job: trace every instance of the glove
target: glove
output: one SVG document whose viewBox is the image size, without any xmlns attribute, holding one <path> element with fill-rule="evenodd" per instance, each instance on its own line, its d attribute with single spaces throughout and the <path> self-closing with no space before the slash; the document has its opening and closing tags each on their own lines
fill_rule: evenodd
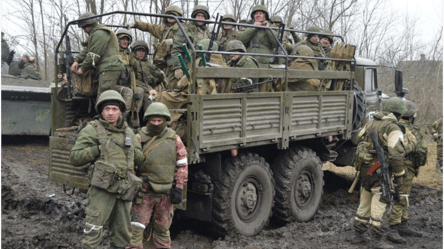
<svg viewBox="0 0 444 249">
<path fill-rule="evenodd" d="M 136 23 L 129 23 L 124 26 L 126 26 L 126 30 L 127 29 L 135 28 L 136 27 Z"/>
<path fill-rule="evenodd" d="M 173 189 L 170 195 L 170 200 L 172 204 L 180 204 L 182 201 L 182 197 L 183 189 L 179 188 L 177 188 L 177 187 Z"/>
<path fill-rule="evenodd" d="M 174 74 L 176 79 L 178 79 L 178 80 L 182 78 L 183 77 L 183 73 L 182 69 L 176 69 Z"/>
</svg>

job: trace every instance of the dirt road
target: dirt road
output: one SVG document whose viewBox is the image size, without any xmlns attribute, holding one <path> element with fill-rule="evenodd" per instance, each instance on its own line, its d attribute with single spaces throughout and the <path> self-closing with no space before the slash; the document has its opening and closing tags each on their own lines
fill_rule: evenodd
<svg viewBox="0 0 444 249">
<path fill-rule="evenodd" d="M 36 248 L 42 249 L 81 248 L 86 193 L 76 192 L 70 196 L 64 193 L 61 186 L 48 181 L 48 172 L 49 153 L 47 137 L 32 138 L 28 137 L 2 137 L 2 164 L 1 168 L 2 202 L 2 248 Z M 361 245 L 351 245 L 347 240 L 353 233 L 352 224 L 359 198 L 357 191 L 352 194 L 346 193 L 352 181 L 334 170 L 324 172 L 324 193 L 319 210 L 310 222 L 294 222 L 282 227 L 277 226 L 273 221 L 258 235 L 251 237 L 232 235 L 221 238 L 212 237 L 210 224 L 176 217 L 172 226 L 173 248 L 212 248 L 216 249 L 229 248 L 235 249 L 298 248 L 366 248 Z M 405 249 L 428 248 L 443 248 L 443 234 L 442 219 L 443 215 L 442 176 L 431 169 L 424 169 L 425 174 L 437 180 L 433 189 L 419 184 L 414 184 L 410 200 L 409 212 L 411 225 L 424 233 L 424 238 L 408 238 L 408 243 L 395 247 Z M 104 243 L 98 249 L 109 248 L 108 244 Z M 105 233 L 105 239 L 109 234 Z"/>
</svg>

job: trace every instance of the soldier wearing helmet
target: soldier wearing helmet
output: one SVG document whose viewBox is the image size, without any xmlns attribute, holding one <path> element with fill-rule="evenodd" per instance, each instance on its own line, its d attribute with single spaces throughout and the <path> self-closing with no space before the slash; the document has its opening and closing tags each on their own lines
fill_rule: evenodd
<svg viewBox="0 0 444 249">
<path fill-rule="evenodd" d="M 313 50 L 315 58 L 316 57 L 326 57 L 326 56 L 319 42 L 319 34 L 307 33 L 305 34 L 306 38 L 304 40 L 297 43 L 293 46 L 293 50 L 294 49 L 301 45 L 305 45 L 309 47 Z M 307 27 L 306 31 L 309 32 L 313 32 L 320 33 L 323 31 L 318 27 L 314 25 Z"/>
<path fill-rule="evenodd" d="M 23 68 L 21 71 L 21 72 L 20 76 L 27 79 L 40 80 L 42 79 L 40 74 L 37 69 L 35 65 L 35 57 L 30 57 L 24 56 L 24 60 Z"/>
<path fill-rule="evenodd" d="M 288 87 L 290 91 L 320 91 L 320 79 L 289 79 L 288 83 Z M 297 58 L 291 62 L 289 68 L 292 69 L 307 70 L 314 71 L 318 70 L 317 60 L 311 59 Z M 313 52 L 308 46 L 302 45 L 298 47 L 293 51 L 291 55 L 296 55 L 300 56 L 313 57 Z"/>
<path fill-rule="evenodd" d="M 141 146 L 132 130 L 123 119 L 122 114 L 126 108 L 126 103 L 118 92 L 111 90 L 107 90 L 100 95 L 95 107 L 98 114 L 88 125 L 79 132 L 76 142 L 70 153 L 70 161 L 75 166 L 83 166 L 88 163 L 92 164 L 87 175 L 90 181 L 87 197 L 86 216 L 86 221 L 82 243 L 82 248 L 97 248 L 101 242 L 105 224 L 109 222 L 111 248 L 123 248 L 130 244 L 131 234 L 131 209 L 133 197 L 131 193 L 138 188 L 141 180 L 135 177 L 135 165 L 141 165 L 143 157 Z M 139 182 L 139 184 L 128 184 L 128 182 Z"/>
<path fill-rule="evenodd" d="M 227 24 L 223 24 L 222 27 L 222 31 L 219 35 L 217 39 L 219 46 L 219 51 L 225 51 L 227 45 L 229 41 L 234 40 L 236 39 L 238 34 L 240 32 L 236 30 L 236 26 Z M 236 21 L 234 16 L 230 14 L 227 14 L 223 16 L 222 21 L 231 22 L 235 23 Z M 227 56 L 226 59 L 228 59 Z"/>
<path fill-rule="evenodd" d="M 288 32 L 284 32 L 283 41 L 283 45 L 289 55 L 292 51 L 293 43 Z M 272 25 L 270 26 L 279 28 L 280 26 L 283 22 L 282 18 L 279 16 L 273 16 L 270 18 L 271 24 Z"/>
<path fill-rule="evenodd" d="M 136 204 L 132 209 L 133 216 L 131 224 L 132 232 L 131 244 L 127 249 L 131 248 L 136 249 L 143 249 L 143 236 L 144 230 L 152 220 L 153 236 L 153 241 L 156 248 L 171 248 L 171 240 L 169 230 L 173 217 L 173 205 L 182 203 L 183 197 L 183 189 L 188 180 L 187 153 L 186 148 L 181 139 L 173 129 L 167 127 L 167 121 L 170 121 L 171 117 L 169 110 L 164 104 L 157 102 L 150 105 L 146 111 L 144 117 L 147 121 L 147 125 L 140 130 L 138 135 L 143 147 L 144 157 L 143 162 L 136 173 L 139 176 L 144 180 L 141 191 L 137 194 Z"/>
<path fill-rule="evenodd" d="M 249 68 L 259 68 L 259 64 L 257 60 L 253 57 L 245 55 L 230 54 L 230 60 L 228 63 L 228 67 Z M 245 53 L 247 50 L 242 42 L 238 40 L 231 40 L 227 45 L 226 51 L 229 52 Z M 235 87 L 243 86 L 247 85 L 251 83 L 258 83 L 258 78 L 252 80 L 244 78 L 231 78 L 232 86 Z M 229 89 L 225 89 L 225 93 L 232 89 L 227 88 Z M 257 89 L 253 91 L 258 91 Z"/>
<path fill-rule="evenodd" d="M 327 35 L 328 34 L 332 34 L 334 33 L 330 30 L 326 29 L 322 31 L 325 35 L 321 35 L 320 38 L 320 42 L 324 51 L 325 55 L 328 57 L 334 44 L 334 38 L 331 36 Z"/>
<path fill-rule="evenodd" d="M 272 31 L 264 29 L 256 28 L 247 28 L 238 35 L 238 39 L 244 44 L 247 49 L 247 52 L 254 53 L 269 54 L 273 54 L 277 46 L 277 42 L 271 33 Z M 253 9 L 250 15 L 254 22 L 254 25 L 260 26 L 264 26 L 269 27 L 269 14 L 267 8 L 263 5 L 256 5 Z M 273 62 L 273 57 L 268 57 L 258 56 L 254 58 L 259 62 L 259 66 L 265 68 L 269 67 L 269 64 Z"/>
<path fill-rule="evenodd" d="M 409 201 L 408 201 L 411 191 L 413 178 L 418 175 L 420 167 L 426 164 L 427 160 L 427 150 L 423 150 L 424 146 L 423 139 L 425 135 L 418 126 L 413 125 L 418 109 L 416 104 L 409 100 L 405 100 L 407 112 L 403 114 L 400 120 L 400 124 L 404 127 L 404 133 L 403 142 L 405 150 L 404 167 L 405 173 L 402 178 L 402 186 L 398 188 L 400 196 L 400 202 L 393 202 L 389 217 L 389 221 L 390 229 L 386 239 L 398 244 L 406 243 L 407 240 L 400 236 L 422 237 L 422 233 L 416 231 L 409 226 L 408 221 L 409 219 L 407 211 Z"/>
<path fill-rule="evenodd" d="M 402 99 L 396 97 L 392 97 L 384 104 L 383 111 L 375 114 L 373 119 L 369 121 L 359 133 L 358 147 L 360 151 L 356 153 L 354 163 L 360 173 L 359 177 L 361 181 L 360 202 L 354 222 L 355 236 L 351 239 L 351 243 L 356 244 L 367 244 L 368 240 L 365 236 L 366 231 L 371 227 L 372 241 L 373 248 L 393 248 L 392 246 L 385 243 L 382 238 L 385 232 L 383 224 L 383 219 L 391 200 L 388 200 L 381 195 L 381 184 L 376 173 L 372 175 L 368 174 L 369 169 L 377 160 L 377 155 L 370 153 L 370 150 L 374 150 L 374 144 L 370 134 L 371 129 L 376 129 L 378 137 L 379 143 L 384 150 L 386 162 L 392 175 L 397 183 L 397 188 L 401 189 L 403 184 L 402 179 L 405 172 L 403 159 L 405 151 L 403 143 L 403 129 L 399 121 L 407 111 L 406 105 Z"/>
<path fill-rule="evenodd" d="M 239 32 L 244 31 L 246 27 L 242 26 L 238 26 L 238 30 Z M 238 23 L 243 24 L 247 24 L 247 20 L 245 19 L 240 20 Z"/>
<path fill-rule="evenodd" d="M 71 67 L 72 71 L 80 75 L 82 75 L 90 70 L 95 69 L 95 73 L 98 77 L 99 87 L 98 85 L 97 99 L 105 90 L 115 90 L 119 92 L 126 91 L 123 87 L 117 85 L 124 66 L 119 57 L 119 48 L 117 36 L 115 34 L 112 30 L 104 25 L 98 23 L 97 19 L 81 20 L 85 18 L 90 18 L 94 16 L 92 12 L 88 12 L 83 14 L 79 17 L 78 26 L 84 30 L 89 36 L 83 51 L 75 57 L 75 61 Z M 132 91 L 131 94 L 125 94 L 124 99 L 128 110 L 132 102 Z"/>
<path fill-rule="evenodd" d="M 192 38 L 194 46 L 197 50 L 197 44 L 198 44 L 200 40 L 210 38 L 211 35 L 205 22 L 194 21 L 189 23 L 190 34 L 190 38 Z M 201 5 L 196 5 L 193 10 L 191 17 L 192 18 L 204 20 L 209 20 L 210 18 L 209 10 L 207 6 Z"/>
<path fill-rule="evenodd" d="M 130 31 L 126 29 L 119 29 L 116 34 L 119 42 L 119 52 L 120 56 L 125 68 L 122 72 L 119 82 L 119 85 L 126 89 L 122 91 L 122 95 L 128 98 L 132 98 L 131 110 L 129 109 L 127 110 L 129 122 L 131 127 L 136 128 L 140 127 L 139 114 L 142 107 L 143 101 L 143 95 L 144 91 L 143 88 L 139 87 L 136 81 L 136 72 L 138 72 L 138 64 L 136 59 L 132 55 L 129 49 L 129 46 L 132 42 L 132 35 Z"/>
<path fill-rule="evenodd" d="M 443 129 L 442 124 L 442 118 L 440 118 L 433 123 L 431 127 L 431 132 L 434 139 L 437 144 L 437 165 L 436 172 L 441 172 L 442 174 L 443 158 L 443 154 L 442 156 L 443 150 L 443 140 L 442 133 Z"/>
</svg>

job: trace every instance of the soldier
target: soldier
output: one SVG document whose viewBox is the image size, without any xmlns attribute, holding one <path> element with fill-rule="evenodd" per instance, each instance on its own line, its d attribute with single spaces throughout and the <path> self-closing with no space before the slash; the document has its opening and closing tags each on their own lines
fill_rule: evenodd
<svg viewBox="0 0 444 249">
<path fill-rule="evenodd" d="M 15 52 L 16 51 L 12 50 L 10 52 L 9 46 L 5 39 L 4 38 L 4 32 L 1 32 L 2 46 L 2 74 L 7 74 L 9 70 L 9 66 L 11 63 L 13 59 Z"/>
<path fill-rule="evenodd" d="M 442 124 L 442 118 L 439 119 L 432 124 L 431 131 L 433 137 L 435 141 L 436 143 L 437 141 L 437 172 L 442 172 L 443 166 L 443 149 Z"/>
<path fill-rule="evenodd" d="M 229 67 L 252 68 L 259 68 L 259 64 L 257 60 L 251 56 L 243 55 L 239 55 L 231 54 L 230 57 L 231 58 L 228 64 Z M 241 52 L 245 53 L 247 50 L 242 42 L 238 40 L 231 40 L 227 45 L 226 52 Z M 231 78 L 232 85 L 236 87 L 248 85 L 251 83 L 247 80 L 249 79 L 238 78 Z M 250 82 L 253 83 L 257 83 L 259 79 L 255 79 Z M 222 92 L 227 92 L 232 89 L 227 88 Z M 255 89 L 254 91 L 256 92 L 259 90 Z"/>
<path fill-rule="evenodd" d="M 176 88 L 177 81 L 182 78 L 183 74 L 178 56 L 181 55 L 186 60 L 185 52 L 181 46 L 186 42 L 185 38 L 174 18 L 165 18 L 162 25 L 152 24 L 139 21 L 127 24 L 127 29 L 136 28 L 143 31 L 147 31 L 159 40 L 153 61 L 155 65 L 165 72 L 168 84 L 167 89 L 172 90 Z M 165 14 L 177 16 L 183 16 L 182 9 L 179 7 L 173 5 L 166 8 Z M 189 32 L 186 24 L 184 27 L 186 32 Z"/>
<path fill-rule="evenodd" d="M 318 79 L 289 79 L 288 85 L 289 91 L 320 91 L 320 80 Z M 292 61 L 289 67 L 290 69 L 311 70 L 318 71 L 317 61 L 313 59 L 307 59 L 299 58 L 293 61 Z M 298 47 L 297 46 L 296 51 L 293 51 L 292 55 L 297 55 L 302 56 L 313 57 L 314 55 L 313 51 L 307 46 L 302 45 Z"/>
<path fill-rule="evenodd" d="M 251 28 L 247 28 L 238 35 L 238 39 L 244 44 L 248 52 L 253 53 L 269 54 L 273 54 L 277 46 L 277 42 L 269 30 L 263 29 Z M 267 8 L 263 5 L 258 5 L 253 8 L 251 13 L 251 17 L 254 21 L 254 25 L 260 26 L 264 26 L 268 27 L 270 26 L 268 22 L 269 18 L 269 14 Z M 273 62 L 273 57 L 267 57 L 259 56 L 254 58 L 259 62 L 259 67 L 264 68 L 268 68 L 269 64 Z"/>
<path fill-rule="evenodd" d="M 143 249 L 143 244 L 142 242 L 144 230 L 150 223 L 151 219 L 155 223 L 151 226 L 153 229 L 153 241 L 156 248 L 171 248 L 171 240 L 169 230 L 173 216 L 173 205 L 182 203 L 183 189 L 188 179 L 187 156 L 186 148 L 179 136 L 171 129 L 167 127 L 167 123 L 170 119 L 170 113 L 168 109 L 164 104 L 156 102 L 150 105 L 145 113 L 144 117 L 147 121 L 147 125 L 140 130 L 138 135 L 143 147 L 144 157 L 143 163 L 136 173 L 144 179 L 144 184 L 141 191 L 138 193 L 136 203 L 132 209 L 133 215 L 131 224 L 132 230 L 131 246 L 126 248 L 132 248 Z"/>
<path fill-rule="evenodd" d="M 141 165 L 143 156 L 140 144 L 132 131 L 122 117 L 126 104 L 119 92 L 108 90 L 101 94 L 95 107 L 99 115 L 79 132 L 76 142 L 70 153 L 70 161 L 75 166 L 82 166 L 88 163 L 93 163 L 87 175 L 90 181 L 87 195 L 86 222 L 82 243 L 82 247 L 88 249 L 97 248 L 102 238 L 104 225 L 108 222 L 110 231 L 110 243 L 112 249 L 123 248 L 130 244 L 131 234 L 131 217 L 130 213 L 133 199 L 135 190 L 139 187 L 135 184 L 131 184 L 136 178 L 134 174 L 134 165 Z"/>
<path fill-rule="evenodd" d="M 242 26 L 238 26 L 238 30 L 239 32 L 244 31 L 246 27 Z M 247 20 L 243 19 L 238 22 L 239 23 L 247 24 Z"/>
<path fill-rule="evenodd" d="M 198 49 L 198 44 L 200 40 L 205 39 L 209 39 L 211 35 L 209 31 L 205 22 L 193 21 L 195 22 L 190 22 L 188 26 L 190 30 L 190 37 L 193 41 L 193 43 L 195 47 L 195 49 Z M 197 19 L 206 20 L 210 19 L 210 15 L 209 12 L 208 7 L 207 7 L 203 5 L 196 5 L 193 10 L 191 17 Z"/>
<path fill-rule="evenodd" d="M 229 41 L 234 40 L 236 39 L 238 34 L 239 34 L 239 30 L 238 32 L 233 25 L 228 25 L 224 24 L 222 28 L 223 28 L 222 31 L 217 38 L 219 47 L 219 51 L 225 51 L 227 45 Z M 227 14 L 223 16 L 222 21 L 231 22 L 236 22 L 234 16 L 230 14 Z"/>
<path fill-rule="evenodd" d="M 283 46 L 286 50 L 289 55 L 292 51 L 292 47 L 293 47 L 292 41 L 289 36 L 288 32 L 284 32 L 283 40 L 282 42 Z M 273 16 L 269 19 L 272 23 L 272 25 L 271 26 L 280 28 L 279 27 L 283 22 L 282 18 L 279 16 Z"/>
<path fill-rule="evenodd" d="M 35 66 L 35 57 L 29 57 L 29 61 L 25 61 L 23 67 L 23 68 L 21 71 L 21 77 L 28 79 L 39 80 L 41 80 L 41 78 L 40 74 Z"/>
<path fill-rule="evenodd" d="M 403 138 L 405 150 L 404 168 L 405 172 L 402 182 L 402 186 L 398 188 L 401 202 L 400 203 L 394 202 L 392 206 L 389 218 L 390 231 L 387 235 L 387 239 L 395 243 L 404 243 L 408 241 L 399 235 L 409 236 L 422 237 L 422 234 L 412 229 L 408 225 L 408 214 L 407 212 L 409 195 L 411 191 L 413 178 L 419 174 L 419 167 L 426 163 L 426 159 L 421 161 L 421 154 L 417 153 L 417 149 L 422 145 L 422 139 L 424 135 L 421 133 L 420 128 L 414 125 L 414 121 L 418 110 L 415 104 L 411 101 L 406 101 L 407 112 L 402 117 L 400 120 L 400 124 L 405 128 L 405 133 Z"/>
<path fill-rule="evenodd" d="M 140 87 L 137 87 L 136 77 L 136 73 L 138 70 L 138 64 L 136 59 L 132 55 L 129 50 L 129 46 L 132 42 L 132 35 L 128 30 L 124 29 L 119 29 L 116 35 L 118 39 L 119 43 L 119 53 L 125 68 L 122 72 L 119 82 L 119 85 L 131 89 L 132 95 L 131 97 L 128 90 L 126 93 L 128 98 L 132 98 L 132 102 L 131 109 L 127 109 L 126 113 L 124 113 L 125 118 L 129 113 L 130 115 L 129 121 L 132 128 L 137 128 L 140 126 L 139 117 L 139 111 L 142 109 L 144 89 Z"/>
<path fill-rule="evenodd" d="M 373 141 L 370 135 L 371 129 L 376 129 L 380 146 L 384 149 L 388 166 L 395 179 L 398 184 L 397 188 L 402 188 L 402 177 L 405 173 L 403 166 L 403 157 L 404 153 L 403 138 L 403 133 L 400 125 L 399 120 L 407 111 L 404 101 L 396 97 L 392 97 L 386 102 L 383 108 L 383 112 L 379 112 L 374 115 L 374 119 L 369 121 L 359 133 L 359 140 L 358 149 L 362 146 L 368 146 L 368 154 L 362 158 L 369 159 L 364 162 L 358 166 L 355 159 L 355 166 L 360 172 L 361 187 L 360 194 L 360 202 L 354 222 L 355 235 L 351 242 L 354 243 L 368 243 L 367 239 L 364 235 L 370 225 L 372 236 L 372 240 L 371 244 L 373 248 L 393 248 L 393 246 L 389 245 L 382 241 L 382 237 L 385 233 L 383 225 L 383 218 L 390 200 L 381 197 L 381 184 L 376 173 L 369 175 L 368 172 L 373 163 L 377 162 L 377 156 L 370 153 L 370 149 L 374 149 Z M 357 152 L 357 156 L 362 154 Z"/>
<path fill-rule="evenodd" d="M 334 39 L 332 36 L 326 35 L 321 35 L 320 39 L 320 43 L 321 43 L 323 49 L 326 56 L 327 57 L 328 57 L 334 44 Z M 326 29 L 322 31 L 324 32 L 323 33 L 329 34 L 333 34 L 334 33 L 330 30 Z"/>
<path fill-rule="evenodd" d="M 112 30 L 104 25 L 98 23 L 97 19 L 91 19 L 87 20 L 82 20 L 78 22 L 78 27 L 83 29 L 84 32 L 89 35 L 85 47 L 81 53 L 75 57 L 75 61 L 71 66 L 72 71 L 80 75 L 82 75 L 90 70 L 95 69 L 95 73 L 98 77 L 98 85 L 97 99 L 105 90 L 115 90 L 122 95 L 126 105 L 126 110 L 130 109 L 132 101 L 132 93 L 131 89 L 120 86 L 117 85 L 124 66 L 119 57 L 119 47 L 117 37 Z M 79 19 L 95 16 L 90 11 L 81 15 Z M 79 63 L 82 63 L 81 67 L 79 69 Z"/>
<path fill-rule="evenodd" d="M 305 45 L 309 47 L 313 50 L 315 57 L 326 57 L 324 52 L 320 44 L 319 43 L 319 35 L 315 34 L 306 33 L 306 39 L 295 44 L 293 48 L 294 49 L 301 45 Z M 318 27 L 314 25 L 309 27 L 305 30 L 311 32 L 316 32 L 320 33 L 323 31 Z"/>
</svg>

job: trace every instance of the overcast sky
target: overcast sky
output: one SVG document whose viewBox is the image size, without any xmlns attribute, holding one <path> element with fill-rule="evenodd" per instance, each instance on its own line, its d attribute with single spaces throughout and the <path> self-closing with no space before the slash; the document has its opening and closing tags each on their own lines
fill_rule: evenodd
<svg viewBox="0 0 444 249">
<path fill-rule="evenodd" d="M 427 40 L 433 40 L 437 30 L 442 26 L 443 8 L 442 0 L 388 0 L 388 4 L 391 4 L 393 9 L 403 13 L 407 12 L 410 16 L 418 18 L 418 28 L 417 32 Z M 8 17 L 2 14 L 12 10 L 11 5 L 17 4 L 17 2 L 13 0 L 1 0 L 1 11 L 2 15 L 1 22 L 1 30 L 6 33 L 6 37 L 20 35 L 21 27 L 19 29 L 20 21 L 15 19 L 8 19 Z M 16 52 L 22 53 L 25 52 L 20 50 Z M 27 45 L 31 47 L 31 44 Z"/>
</svg>

